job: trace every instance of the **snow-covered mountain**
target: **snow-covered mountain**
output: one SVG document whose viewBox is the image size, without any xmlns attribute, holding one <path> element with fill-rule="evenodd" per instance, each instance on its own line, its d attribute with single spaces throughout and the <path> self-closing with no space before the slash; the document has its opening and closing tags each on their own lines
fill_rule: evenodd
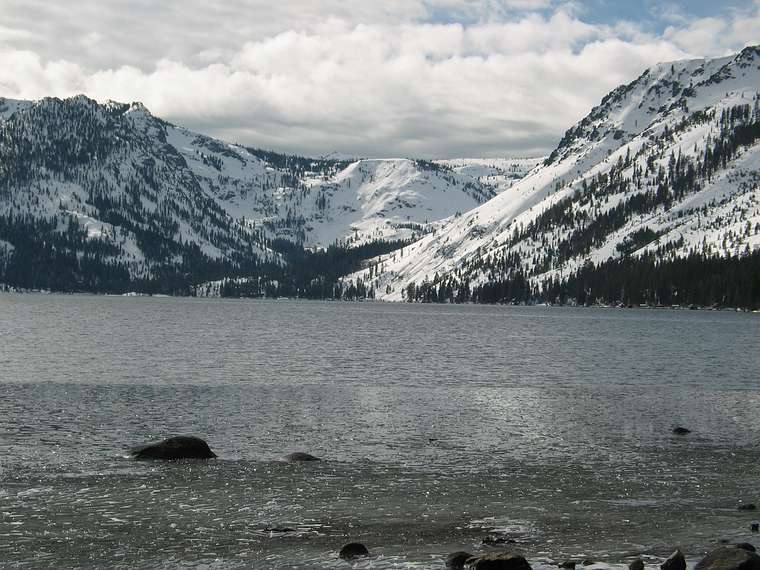
<svg viewBox="0 0 760 570">
<path fill-rule="evenodd" d="M 379 240 L 409 240 L 432 230 L 441 219 L 466 211 L 496 195 L 495 188 L 443 165 L 424 161 L 311 159 L 246 148 L 220 141 L 162 121 L 140 104 L 98 103 L 81 95 L 64 100 L 48 98 L 33 102 L 0 99 L 0 262 L 5 269 L 16 251 L 18 260 L 59 257 L 61 267 L 76 264 L 78 272 L 117 273 L 120 279 L 166 279 L 166 272 L 201 277 L 240 272 L 261 263 L 282 263 L 281 256 L 268 247 L 272 239 L 285 239 L 299 245 L 327 247 L 335 242 L 355 247 Z M 98 282 L 107 284 L 108 276 L 100 276 Z"/>
<path fill-rule="evenodd" d="M 201 185 L 232 216 L 251 228 L 263 228 L 269 236 L 288 239 L 308 247 L 326 247 L 334 243 L 358 245 L 380 240 L 409 240 L 432 230 L 438 221 L 469 210 L 496 195 L 497 186 L 457 172 L 448 166 L 426 161 L 406 159 L 362 159 L 351 161 L 289 157 L 223 143 L 176 127 L 167 126 L 167 140 L 182 154 Z"/>
<path fill-rule="evenodd" d="M 602 264 L 611 259 L 651 257 L 661 260 L 683 258 L 690 255 L 735 256 L 760 249 L 760 47 L 749 47 L 733 57 L 663 63 L 644 72 L 638 79 L 609 93 L 589 115 L 568 131 L 548 159 L 490 201 L 454 219 L 405 249 L 385 256 L 348 280 L 361 279 L 383 299 L 398 300 L 419 289 L 442 288 L 453 297 L 464 286 L 471 288 L 519 276 L 539 289 L 575 273 L 579 268 Z"/>
<path fill-rule="evenodd" d="M 167 284 L 191 274 L 198 278 L 251 268 L 261 262 L 278 262 L 278 256 L 267 249 L 264 237 L 237 224 L 212 196 L 207 195 L 181 155 L 166 141 L 167 124 L 156 118 L 140 105 L 98 104 L 82 95 L 65 100 L 47 99 L 37 102 L 0 100 L 0 239 L 5 243 L 0 250 L 0 268 L 9 282 L 39 281 L 48 285 L 63 282 L 79 287 L 107 290 L 116 282 L 161 280 Z"/>
<path fill-rule="evenodd" d="M 358 245 L 378 240 L 407 240 L 429 231 L 432 223 L 477 206 L 495 195 L 496 185 L 479 181 L 471 176 L 460 174 L 447 166 L 425 161 L 405 159 L 368 159 L 340 160 L 332 158 L 314 159 L 283 155 L 226 143 L 165 123 L 165 139 L 184 159 L 201 186 L 226 212 L 249 228 L 261 228 L 268 237 L 284 238 L 310 247 L 326 247 L 332 244 Z"/>
</svg>

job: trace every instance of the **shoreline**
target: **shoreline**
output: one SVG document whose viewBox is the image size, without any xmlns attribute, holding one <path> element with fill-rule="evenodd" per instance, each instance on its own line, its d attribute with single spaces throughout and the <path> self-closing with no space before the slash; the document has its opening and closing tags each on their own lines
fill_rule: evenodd
<svg viewBox="0 0 760 570">
<path fill-rule="evenodd" d="M 0 283 L 0 294 L 79 296 L 135 298 L 162 298 L 239 300 L 266 301 L 272 302 L 283 301 L 352 304 L 383 304 L 415 306 L 419 305 L 442 306 L 463 306 L 541 308 L 607 309 L 616 310 L 656 310 L 718 312 L 760 314 L 760 309 L 742 307 L 682 305 L 655 305 L 641 304 L 637 305 L 611 304 L 578 304 L 574 303 L 558 304 L 540 302 L 534 303 L 435 303 L 396 301 L 391 301 L 380 299 L 364 299 L 348 300 L 331 298 L 317 299 L 302 297 L 234 297 L 195 295 L 173 295 L 158 293 L 145 293 L 139 292 L 115 293 L 83 291 L 58 291 L 18 288 L 5 286 Z"/>
</svg>

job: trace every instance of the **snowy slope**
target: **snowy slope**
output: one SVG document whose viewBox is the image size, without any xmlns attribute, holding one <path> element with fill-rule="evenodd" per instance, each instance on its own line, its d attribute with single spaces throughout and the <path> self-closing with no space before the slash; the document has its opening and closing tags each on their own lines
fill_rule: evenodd
<svg viewBox="0 0 760 570">
<path fill-rule="evenodd" d="M 517 183 L 488 202 L 459 217 L 395 255 L 384 256 L 380 274 L 371 279 L 367 271 L 352 276 L 374 286 L 380 298 L 399 301 L 409 283 L 433 282 L 448 278 L 471 284 L 488 282 L 519 271 L 537 284 L 550 277 L 567 275 L 586 263 L 652 252 L 662 256 L 682 256 L 692 252 L 722 255 L 736 254 L 760 247 L 760 144 L 755 136 L 760 119 L 760 48 L 748 48 L 735 56 L 710 60 L 681 61 L 655 66 L 636 80 L 611 92 L 587 117 L 568 131 L 551 156 Z M 736 140 L 736 151 L 716 162 L 715 157 Z"/>
<path fill-rule="evenodd" d="M 335 241 L 351 245 L 366 243 L 370 241 L 408 239 L 430 230 L 437 221 L 469 210 L 496 194 L 490 186 L 479 183 L 471 178 L 425 162 L 406 159 L 363 159 L 349 165 L 325 180 L 314 179 L 307 181 L 307 187 L 316 198 L 312 204 L 302 204 L 300 212 L 307 218 L 307 245 L 327 246 Z"/>
<path fill-rule="evenodd" d="M 535 158 L 493 158 L 489 159 L 471 158 L 466 158 L 438 160 L 434 162 L 448 167 L 459 173 L 475 178 L 482 183 L 495 187 L 497 192 L 510 188 L 516 182 L 524 177 L 531 171 L 545 161 L 546 157 L 537 157 Z"/>
<path fill-rule="evenodd" d="M 8 99 L 0 97 L 0 122 L 7 120 L 12 115 L 18 111 L 28 109 L 32 104 L 31 102 L 20 100 Z"/>
</svg>

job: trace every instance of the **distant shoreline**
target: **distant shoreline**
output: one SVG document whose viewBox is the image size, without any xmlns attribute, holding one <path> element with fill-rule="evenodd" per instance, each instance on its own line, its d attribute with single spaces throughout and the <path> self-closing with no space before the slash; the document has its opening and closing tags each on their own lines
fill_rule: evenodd
<svg viewBox="0 0 760 570">
<path fill-rule="evenodd" d="M 568 303 L 564 304 L 536 303 L 521 304 L 503 303 L 435 303 L 395 301 L 388 301 L 380 299 L 358 299 L 354 300 L 336 299 L 314 299 L 302 297 L 237 297 L 190 295 L 175 295 L 134 292 L 120 293 L 101 293 L 85 291 L 68 291 L 30 290 L 4 286 L 0 285 L 0 294 L 39 295 L 77 295 L 99 297 L 145 298 L 181 298 L 235 300 L 270 301 L 270 302 L 287 301 L 333 303 L 358 304 L 372 304 L 450 306 L 492 306 L 553 309 L 558 308 L 591 309 L 689 311 L 760 314 L 760 309 L 754 309 L 739 307 L 727 307 L 684 305 L 653 305 L 641 304 L 637 305 L 581 304 Z"/>
</svg>

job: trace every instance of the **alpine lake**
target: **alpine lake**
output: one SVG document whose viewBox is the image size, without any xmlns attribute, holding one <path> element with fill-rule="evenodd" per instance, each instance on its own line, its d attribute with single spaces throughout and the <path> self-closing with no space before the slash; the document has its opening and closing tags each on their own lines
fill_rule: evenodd
<svg viewBox="0 0 760 570">
<path fill-rule="evenodd" d="M 561 561 L 590 559 L 607 566 L 624 568 L 635 556 L 655 565 L 680 546 L 691 562 L 721 542 L 757 541 L 749 526 L 759 515 L 738 506 L 760 501 L 760 316 L 737 312 L 325 302 L 1 294 L 0 303 L 0 563 L 3 568 L 231 569 L 244 568 L 443 568 L 447 554 L 460 549 L 478 553 L 507 549 L 522 551 L 534 568 L 556 568 Z M 183 433 L 205 439 L 219 458 L 206 461 L 136 461 L 127 454 L 131 446 Z M 347 542 L 365 543 L 372 556 L 355 562 L 341 561 L 337 551 Z M 288 464 L 281 457 L 295 451 L 309 452 L 322 461 Z M 684 436 L 672 433 L 680 425 L 692 431 Z"/>
</svg>

